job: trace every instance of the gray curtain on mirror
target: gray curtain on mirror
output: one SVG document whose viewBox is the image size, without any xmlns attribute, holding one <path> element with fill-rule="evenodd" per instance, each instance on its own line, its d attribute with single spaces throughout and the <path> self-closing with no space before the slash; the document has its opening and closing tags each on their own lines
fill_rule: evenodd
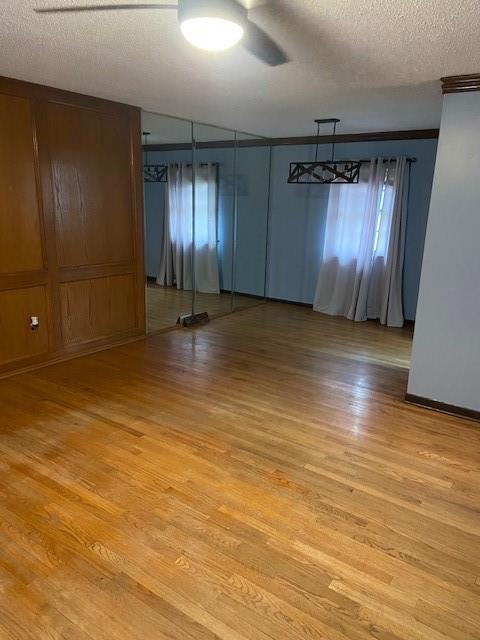
<svg viewBox="0 0 480 640">
<path fill-rule="evenodd" d="M 193 242 L 193 173 L 191 164 L 170 164 L 168 168 L 168 179 L 165 195 L 164 233 L 159 272 L 157 279 L 158 284 L 164 286 L 175 286 L 179 289 L 192 290 L 192 251 L 195 250 L 195 282 L 196 290 L 203 293 L 219 293 L 219 273 L 217 249 L 217 167 L 212 164 L 196 164 L 195 169 L 195 238 Z"/>
<path fill-rule="evenodd" d="M 378 158 L 362 165 L 359 184 L 353 185 L 331 185 L 327 213 L 324 249 L 314 301 L 314 310 L 331 315 L 340 315 L 356 321 L 379 319 L 382 324 L 397 327 L 403 326 L 402 284 L 406 222 L 405 182 L 406 170 L 406 158 L 398 158 L 392 161 Z"/>
</svg>

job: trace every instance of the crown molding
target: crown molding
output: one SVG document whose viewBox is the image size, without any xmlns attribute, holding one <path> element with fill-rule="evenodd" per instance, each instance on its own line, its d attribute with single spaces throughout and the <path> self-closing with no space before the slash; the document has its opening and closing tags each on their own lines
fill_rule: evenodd
<svg viewBox="0 0 480 640">
<path fill-rule="evenodd" d="M 369 132 L 358 134 L 345 134 L 314 136 L 251 139 L 196 142 L 196 149 L 209 148 L 254 147 L 264 147 L 292 145 L 330 144 L 334 142 L 337 144 L 346 143 L 403 140 L 422 139 L 438 139 L 439 129 L 421 129 L 419 130 L 404 130 L 377 132 Z M 143 145 L 143 151 L 162 151 L 185 150 L 191 149 L 191 142 L 172 144 L 151 144 Z"/>
<path fill-rule="evenodd" d="M 442 92 L 443 94 L 480 91 L 480 72 L 479 74 L 475 74 L 451 76 L 441 78 L 442 86 Z"/>
</svg>

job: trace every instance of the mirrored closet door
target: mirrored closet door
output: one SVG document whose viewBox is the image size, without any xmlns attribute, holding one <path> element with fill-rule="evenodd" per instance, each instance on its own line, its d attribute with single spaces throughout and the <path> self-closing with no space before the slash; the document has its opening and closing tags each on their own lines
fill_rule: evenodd
<svg viewBox="0 0 480 640">
<path fill-rule="evenodd" d="M 144 112 L 142 116 L 142 138 L 144 161 L 145 257 L 147 333 L 152 333 L 170 328 L 187 318 L 187 322 L 199 314 L 207 314 L 210 319 L 263 302 L 265 297 L 268 232 L 270 165 L 271 154 L 267 139 L 252 135 L 163 115 Z"/>
<path fill-rule="evenodd" d="M 232 312 L 232 275 L 234 266 L 235 192 L 236 153 L 234 142 L 235 135 L 233 131 L 203 124 L 193 123 L 194 159 L 194 299 L 194 312 L 197 314 L 206 312 L 210 318 Z"/>
<path fill-rule="evenodd" d="M 193 158 L 192 137 L 192 123 L 167 116 L 143 112 L 142 116 L 144 169 L 144 236 L 146 291 L 146 317 L 147 333 L 152 333 L 175 326 L 179 317 L 192 314 L 193 254 L 192 162 Z"/>
</svg>

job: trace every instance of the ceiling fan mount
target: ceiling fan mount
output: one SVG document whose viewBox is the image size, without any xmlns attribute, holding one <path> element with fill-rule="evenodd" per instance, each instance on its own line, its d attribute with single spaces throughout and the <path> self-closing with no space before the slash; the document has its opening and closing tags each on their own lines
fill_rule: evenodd
<svg viewBox="0 0 480 640">
<path fill-rule="evenodd" d="M 236 0 L 178 0 L 178 4 L 145 3 L 141 4 L 116 4 L 76 5 L 39 8 L 35 9 L 36 13 L 46 14 L 59 13 L 73 13 L 107 11 L 164 10 L 176 10 L 181 30 L 185 38 L 196 47 L 212 51 L 219 51 L 227 49 L 239 42 L 251 53 L 263 62 L 271 66 L 278 66 L 288 62 L 288 57 L 269 35 L 248 18 L 248 10 Z"/>
</svg>

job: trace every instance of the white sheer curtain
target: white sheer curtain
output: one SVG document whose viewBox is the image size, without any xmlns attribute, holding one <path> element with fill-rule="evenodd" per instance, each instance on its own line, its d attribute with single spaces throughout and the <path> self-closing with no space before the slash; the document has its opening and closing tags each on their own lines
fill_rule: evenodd
<svg viewBox="0 0 480 640">
<path fill-rule="evenodd" d="M 381 323 L 390 326 L 403 326 L 402 281 L 406 220 L 404 192 L 406 158 L 400 158 L 390 161 L 378 158 L 362 165 L 359 184 L 353 185 L 331 185 L 328 206 L 324 249 L 313 306 L 314 310 L 332 315 L 341 315 L 353 320 L 379 319 Z"/>
<path fill-rule="evenodd" d="M 176 285 L 177 289 L 191 290 L 192 286 L 193 215 L 193 173 L 191 164 L 171 164 L 168 168 L 168 180 L 165 197 L 164 234 L 159 273 L 157 283 L 164 286 Z M 219 293 L 219 275 L 217 249 L 217 167 L 212 164 L 196 164 L 195 172 L 195 289 L 203 293 Z"/>
</svg>

